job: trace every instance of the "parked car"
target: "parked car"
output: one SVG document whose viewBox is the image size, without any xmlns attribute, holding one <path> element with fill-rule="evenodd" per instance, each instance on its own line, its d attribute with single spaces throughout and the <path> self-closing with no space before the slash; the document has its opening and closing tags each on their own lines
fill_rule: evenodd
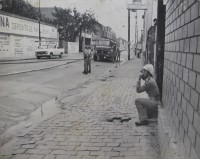
<svg viewBox="0 0 200 159">
<path fill-rule="evenodd" d="M 58 57 L 62 58 L 64 52 L 65 52 L 64 48 L 58 48 L 57 45 L 52 45 L 54 46 L 50 45 L 42 45 L 39 49 L 35 50 L 35 57 L 36 55 L 37 59 L 40 59 L 42 57 L 47 57 L 51 59 L 52 58 L 55 56 L 60 56 Z"/>
</svg>

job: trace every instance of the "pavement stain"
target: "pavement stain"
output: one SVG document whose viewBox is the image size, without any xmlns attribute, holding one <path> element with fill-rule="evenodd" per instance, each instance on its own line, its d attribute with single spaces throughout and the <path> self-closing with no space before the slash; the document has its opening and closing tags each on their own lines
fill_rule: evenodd
<svg viewBox="0 0 200 159">
<path fill-rule="evenodd" d="M 83 133 L 87 131 L 87 127 L 84 126 L 84 120 L 82 119 L 80 119 L 75 122 L 73 122 L 73 126 L 67 131 L 69 132 L 73 134 L 79 133 L 77 134 L 79 134 Z"/>
<path fill-rule="evenodd" d="M 129 117 L 111 117 L 113 118 L 109 118 L 105 120 L 109 122 L 113 122 L 117 121 L 121 122 L 121 123 L 130 121 L 132 119 Z"/>
</svg>

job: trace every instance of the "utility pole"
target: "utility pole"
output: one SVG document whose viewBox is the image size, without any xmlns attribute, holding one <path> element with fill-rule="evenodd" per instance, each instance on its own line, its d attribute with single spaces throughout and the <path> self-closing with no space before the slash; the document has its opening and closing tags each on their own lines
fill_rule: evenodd
<svg viewBox="0 0 200 159">
<path fill-rule="evenodd" d="M 128 60 L 130 60 L 130 10 L 128 8 Z"/>
<path fill-rule="evenodd" d="M 137 53 L 137 37 L 138 39 L 137 35 L 138 37 L 137 32 L 137 10 L 136 13 L 136 17 L 135 15 L 136 20 L 135 25 L 135 56 Z"/>
<path fill-rule="evenodd" d="M 1 0 L 0 1 L 0 11 L 2 9 L 3 5 L 2 3 L 4 2 Z"/>
<path fill-rule="evenodd" d="M 137 34 L 137 10 L 147 10 L 147 5 L 142 4 L 141 1 L 142 0 L 132 0 L 132 3 L 131 4 L 127 4 L 128 14 L 128 25 L 129 23 L 128 28 L 128 39 L 129 55 L 129 60 L 130 58 L 130 10 L 134 12 L 136 12 L 136 17 L 135 32 L 135 46 L 136 44 L 135 50 L 136 52 L 136 46 L 137 48 L 136 42 L 137 44 L 137 37 L 138 39 Z"/>
<path fill-rule="evenodd" d="M 38 18 L 39 26 L 39 46 L 41 46 L 41 28 L 40 24 L 41 20 L 41 15 L 40 4 L 40 0 L 39 1 L 39 14 Z"/>
</svg>

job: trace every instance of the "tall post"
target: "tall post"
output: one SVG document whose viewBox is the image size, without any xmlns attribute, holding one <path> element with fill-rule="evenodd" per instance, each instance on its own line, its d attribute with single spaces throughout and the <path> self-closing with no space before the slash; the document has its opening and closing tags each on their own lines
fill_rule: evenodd
<svg viewBox="0 0 200 159">
<path fill-rule="evenodd" d="M 57 29 L 57 46 L 60 47 L 60 43 L 58 42 L 60 42 L 59 39 L 59 28 L 58 23 L 56 27 Z M 62 45 L 62 44 L 61 43 L 61 45 Z"/>
<path fill-rule="evenodd" d="M 137 12 L 136 10 L 136 14 L 135 19 L 136 17 L 135 26 L 135 54 L 137 57 L 137 37 L 138 39 L 137 34 Z"/>
<path fill-rule="evenodd" d="M 39 15 L 38 19 L 39 23 L 39 46 L 41 46 L 41 29 L 40 24 L 41 18 L 40 20 L 41 16 L 40 4 L 40 0 L 39 1 Z"/>
<path fill-rule="evenodd" d="M 128 60 L 130 60 L 130 10 L 128 8 Z"/>
<path fill-rule="evenodd" d="M 0 0 L 0 10 L 1 10 L 3 6 L 2 3 L 3 3 L 2 0 Z"/>
</svg>

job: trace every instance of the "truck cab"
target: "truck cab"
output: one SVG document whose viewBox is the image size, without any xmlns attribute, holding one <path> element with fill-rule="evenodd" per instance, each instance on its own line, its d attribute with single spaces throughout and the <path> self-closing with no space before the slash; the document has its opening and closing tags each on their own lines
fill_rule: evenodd
<svg viewBox="0 0 200 159">
<path fill-rule="evenodd" d="M 99 60 L 100 61 L 106 60 L 113 61 L 116 57 L 116 55 L 115 50 L 116 52 L 115 42 L 111 41 L 113 40 L 107 39 L 103 39 L 104 38 L 100 39 L 96 39 L 95 42 L 95 52 L 93 56 L 94 60 L 95 61 Z"/>
</svg>

